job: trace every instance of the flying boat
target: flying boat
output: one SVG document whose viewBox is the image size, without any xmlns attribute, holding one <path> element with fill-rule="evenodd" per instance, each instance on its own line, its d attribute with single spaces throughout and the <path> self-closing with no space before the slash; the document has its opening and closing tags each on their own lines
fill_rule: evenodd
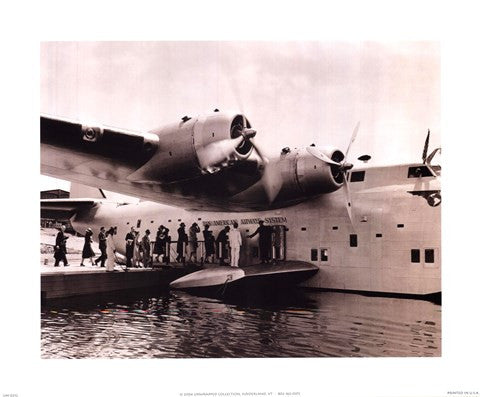
<svg viewBox="0 0 480 397">
<path fill-rule="evenodd" d="M 239 268 L 211 266 L 174 281 L 170 287 L 187 289 L 232 287 L 253 288 L 259 284 L 299 283 L 304 287 L 353 292 L 412 295 L 425 297 L 441 294 L 441 255 L 440 242 L 441 166 L 432 163 L 440 147 L 428 154 L 429 131 L 420 162 L 382 166 L 369 166 L 370 155 L 361 156 L 364 166 L 354 167 L 347 157 L 359 131 L 359 123 L 354 129 L 345 151 L 329 145 L 284 149 L 275 157 L 268 157 L 255 141 L 257 133 L 243 112 L 215 111 L 196 117 L 185 116 L 172 123 L 147 132 L 139 132 L 99 125 L 93 125 L 48 115 L 40 115 L 41 173 L 72 182 L 71 199 L 42 200 L 42 210 L 67 212 L 74 228 L 79 231 L 91 227 L 96 237 L 101 226 L 116 226 L 115 246 L 120 258 L 125 254 L 125 236 L 133 225 L 141 234 L 147 229 L 155 231 L 161 224 L 170 229 L 172 240 L 180 223 L 208 225 L 215 236 L 226 226 L 237 222 L 243 238 Z M 259 264 L 259 238 L 245 238 L 255 230 L 260 219 L 271 229 L 270 265 Z M 139 198 L 140 202 L 126 203 L 109 198 L 109 191 Z"/>
</svg>

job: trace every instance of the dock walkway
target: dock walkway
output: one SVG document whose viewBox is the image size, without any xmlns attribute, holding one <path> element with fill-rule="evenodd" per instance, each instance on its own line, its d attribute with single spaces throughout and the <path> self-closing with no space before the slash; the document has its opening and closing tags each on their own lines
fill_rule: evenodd
<svg viewBox="0 0 480 397">
<path fill-rule="evenodd" d="M 167 287 L 171 281 L 198 269 L 194 266 L 186 266 L 176 263 L 168 265 L 163 264 L 152 268 L 130 268 L 124 272 L 125 267 L 117 265 L 114 272 L 107 272 L 105 267 L 93 266 L 86 262 L 84 267 L 80 267 L 80 259 L 69 259 L 69 266 L 64 267 L 62 263 L 59 267 L 54 267 L 52 260 L 47 264 L 41 264 L 41 300 L 57 299 L 85 295 L 97 294 L 130 289 L 160 287 Z"/>
</svg>

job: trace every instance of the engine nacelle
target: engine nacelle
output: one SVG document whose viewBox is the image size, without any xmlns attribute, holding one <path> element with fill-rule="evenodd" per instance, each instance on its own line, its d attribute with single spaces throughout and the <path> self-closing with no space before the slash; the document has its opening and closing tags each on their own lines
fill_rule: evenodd
<svg viewBox="0 0 480 397">
<path fill-rule="evenodd" d="M 325 193 L 329 193 L 339 189 L 343 183 L 343 175 L 338 166 L 326 163 L 309 153 L 306 149 L 302 149 L 299 153 L 297 160 L 296 171 L 298 182 L 302 190 L 305 194 L 310 195 Z M 344 158 L 343 152 L 333 147 L 320 147 L 319 150 L 323 152 L 326 156 L 336 162 L 341 162 Z"/>
<path fill-rule="evenodd" d="M 329 164 L 315 157 L 304 148 L 288 152 L 281 156 L 277 164 L 280 167 L 283 181 L 280 198 L 284 200 L 295 200 L 320 194 L 333 192 L 339 189 L 343 183 L 343 176 L 339 166 Z M 343 161 L 344 156 L 341 151 L 333 147 L 322 147 L 318 149 L 331 159 L 337 162 Z"/>
<path fill-rule="evenodd" d="M 198 156 L 198 151 L 215 142 L 237 138 L 241 135 L 244 125 L 244 116 L 238 113 L 230 112 L 215 112 L 195 118 L 184 117 L 179 123 L 170 124 L 150 132 L 159 137 L 158 149 L 152 159 L 128 178 L 130 181 L 147 182 L 160 182 L 167 183 L 194 178 L 205 172 L 200 166 Z M 252 152 L 252 145 L 249 140 L 244 140 L 235 149 L 232 155 L 233 159 L 247 159 Z M 245 119 L 245 126 L 250 129 L 250 123 Z"/>
</svg>

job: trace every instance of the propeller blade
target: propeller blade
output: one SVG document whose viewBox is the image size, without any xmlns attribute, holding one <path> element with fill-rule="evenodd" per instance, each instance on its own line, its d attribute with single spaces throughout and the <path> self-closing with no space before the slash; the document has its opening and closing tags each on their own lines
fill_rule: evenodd
<svg viewBox="0 0 480 397">
<path fill-rule="evenodd" d="M 265 162 L 265 164 L 269 162 L 266 156 L 264 156 L 264 155 L 260 149 L 255 143 L 253 139 L 250 139 L 250 141 L 253 147 L 261 159 L 264 164 Z"/>
<path fill-rule="evenodd" d="M 329 164 L 340 166 L 342 165 L 332 160 L 322 152 L 318 149 L 315 147 L 310 146 L 305 149 L 310 153 L 310 154 L 319 159 Z"/>
<path fill-rule="evenodd" d="M 264 165 L 264 170 L 262 178 L 262 183 L 270 203 L 274 201 L 280 190 L 283 184 L 283 180 L 281 175 L 279 171 L 268 159 L 262 152 L 252 139 L 249 139 L 253 147 L 261 159 Z"/>
<path fill-rule="evenodd" d="M 349 151 L 351 147 L 351 146 L 355 140 L 359 129 L 360 123 L 359 121 L 354 129 L 353 133 L 348 146 L 345 153 L 345 160 L 347 159 Z"/>
<path fill-rule="evenodd" d="M 349 184 L 347 180 L 347 176 L 345 172 L 344 174 L 344 181 L 343 186 L 345 197 L 346 202 L 346 206 L 348 214 L 352 228 L 354 228 L 353 223 L 353 219 L 352 208 Z"/>
<path fill-rule="evenodd" d="M 431 152 L 429 156 L 428 156 L 426 160 L 426 164 L 430 165 L 431 163 L 431 162 L 437 153 L 438 152 L 442 153 L 441 152 L 441 148 L 436 148 L 432 153 Z"/>
<path fill-rule="evenodd" d="M 425 164 L 427 159 L 428 148 L 429 144 L 430 131 L 428 128 L 428 131 L 426 139 L 424 145 L 424 147 L 422 155 L 423 164 Z"/>
<path fill-rule="evenodd" d="M 263 172 L 262 182 L 266 193 L 270 203 L 274 201 L 278 194 L 281 189 L 283 182 L 281 175 L 277 167 L 276 167 L 271 163 L 269 162 L 265 164 L 264 174 Z"/>
<path fill-rule="evenodd" d="M 202 148 L 198 150 L 197 155 L 201 169 L 205 169 L 219 163 L 231 156 L 237 146 L 240 145 L 244 138 L 242 135 L 238 137 L 233 139 L 228 139 L 222 140 L 209 144 Z"/>
</svg>

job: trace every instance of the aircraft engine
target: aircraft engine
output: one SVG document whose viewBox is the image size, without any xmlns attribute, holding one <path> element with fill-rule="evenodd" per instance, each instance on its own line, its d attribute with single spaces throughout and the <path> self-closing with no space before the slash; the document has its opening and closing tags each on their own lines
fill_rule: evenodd
<svg viewBox="0 0 480 397">
<path fill-rule="evenodd" d="M 180 122 L 167 125 L 150 132 L 158 136 L 159 140 L 157 152 L 145 165 L 128 177 L 131 182 L 153 182 L 166 183 L 191 179 L 206 173 L 213 173 L 235 161 L 247 159 L 253 151 L 253 145 L 249 138 L 255 136 L 255 131 L 251 130 L 249 121 L 242 114 L 213 111 L 215 112 L 195 118 L 183 117 Z"/>
<path fill-rule="evenodd" d="M 312 195 L 332 192 L 338 189 L 342 186 L 344 177 L 342 171 L 338 165 L 328 163 L 311 154 L 308 150 L 304 149 L 299 151 L 296 163 L 296 177 L 299 185 L 303 193 L 307 195 Z M 316 152 L 320 152 L 335 162 L 340 163 L 344 160 L 344 154 L 338 149 L 331 147 L 320 147 L 315 148 Z"/>
</svg>

